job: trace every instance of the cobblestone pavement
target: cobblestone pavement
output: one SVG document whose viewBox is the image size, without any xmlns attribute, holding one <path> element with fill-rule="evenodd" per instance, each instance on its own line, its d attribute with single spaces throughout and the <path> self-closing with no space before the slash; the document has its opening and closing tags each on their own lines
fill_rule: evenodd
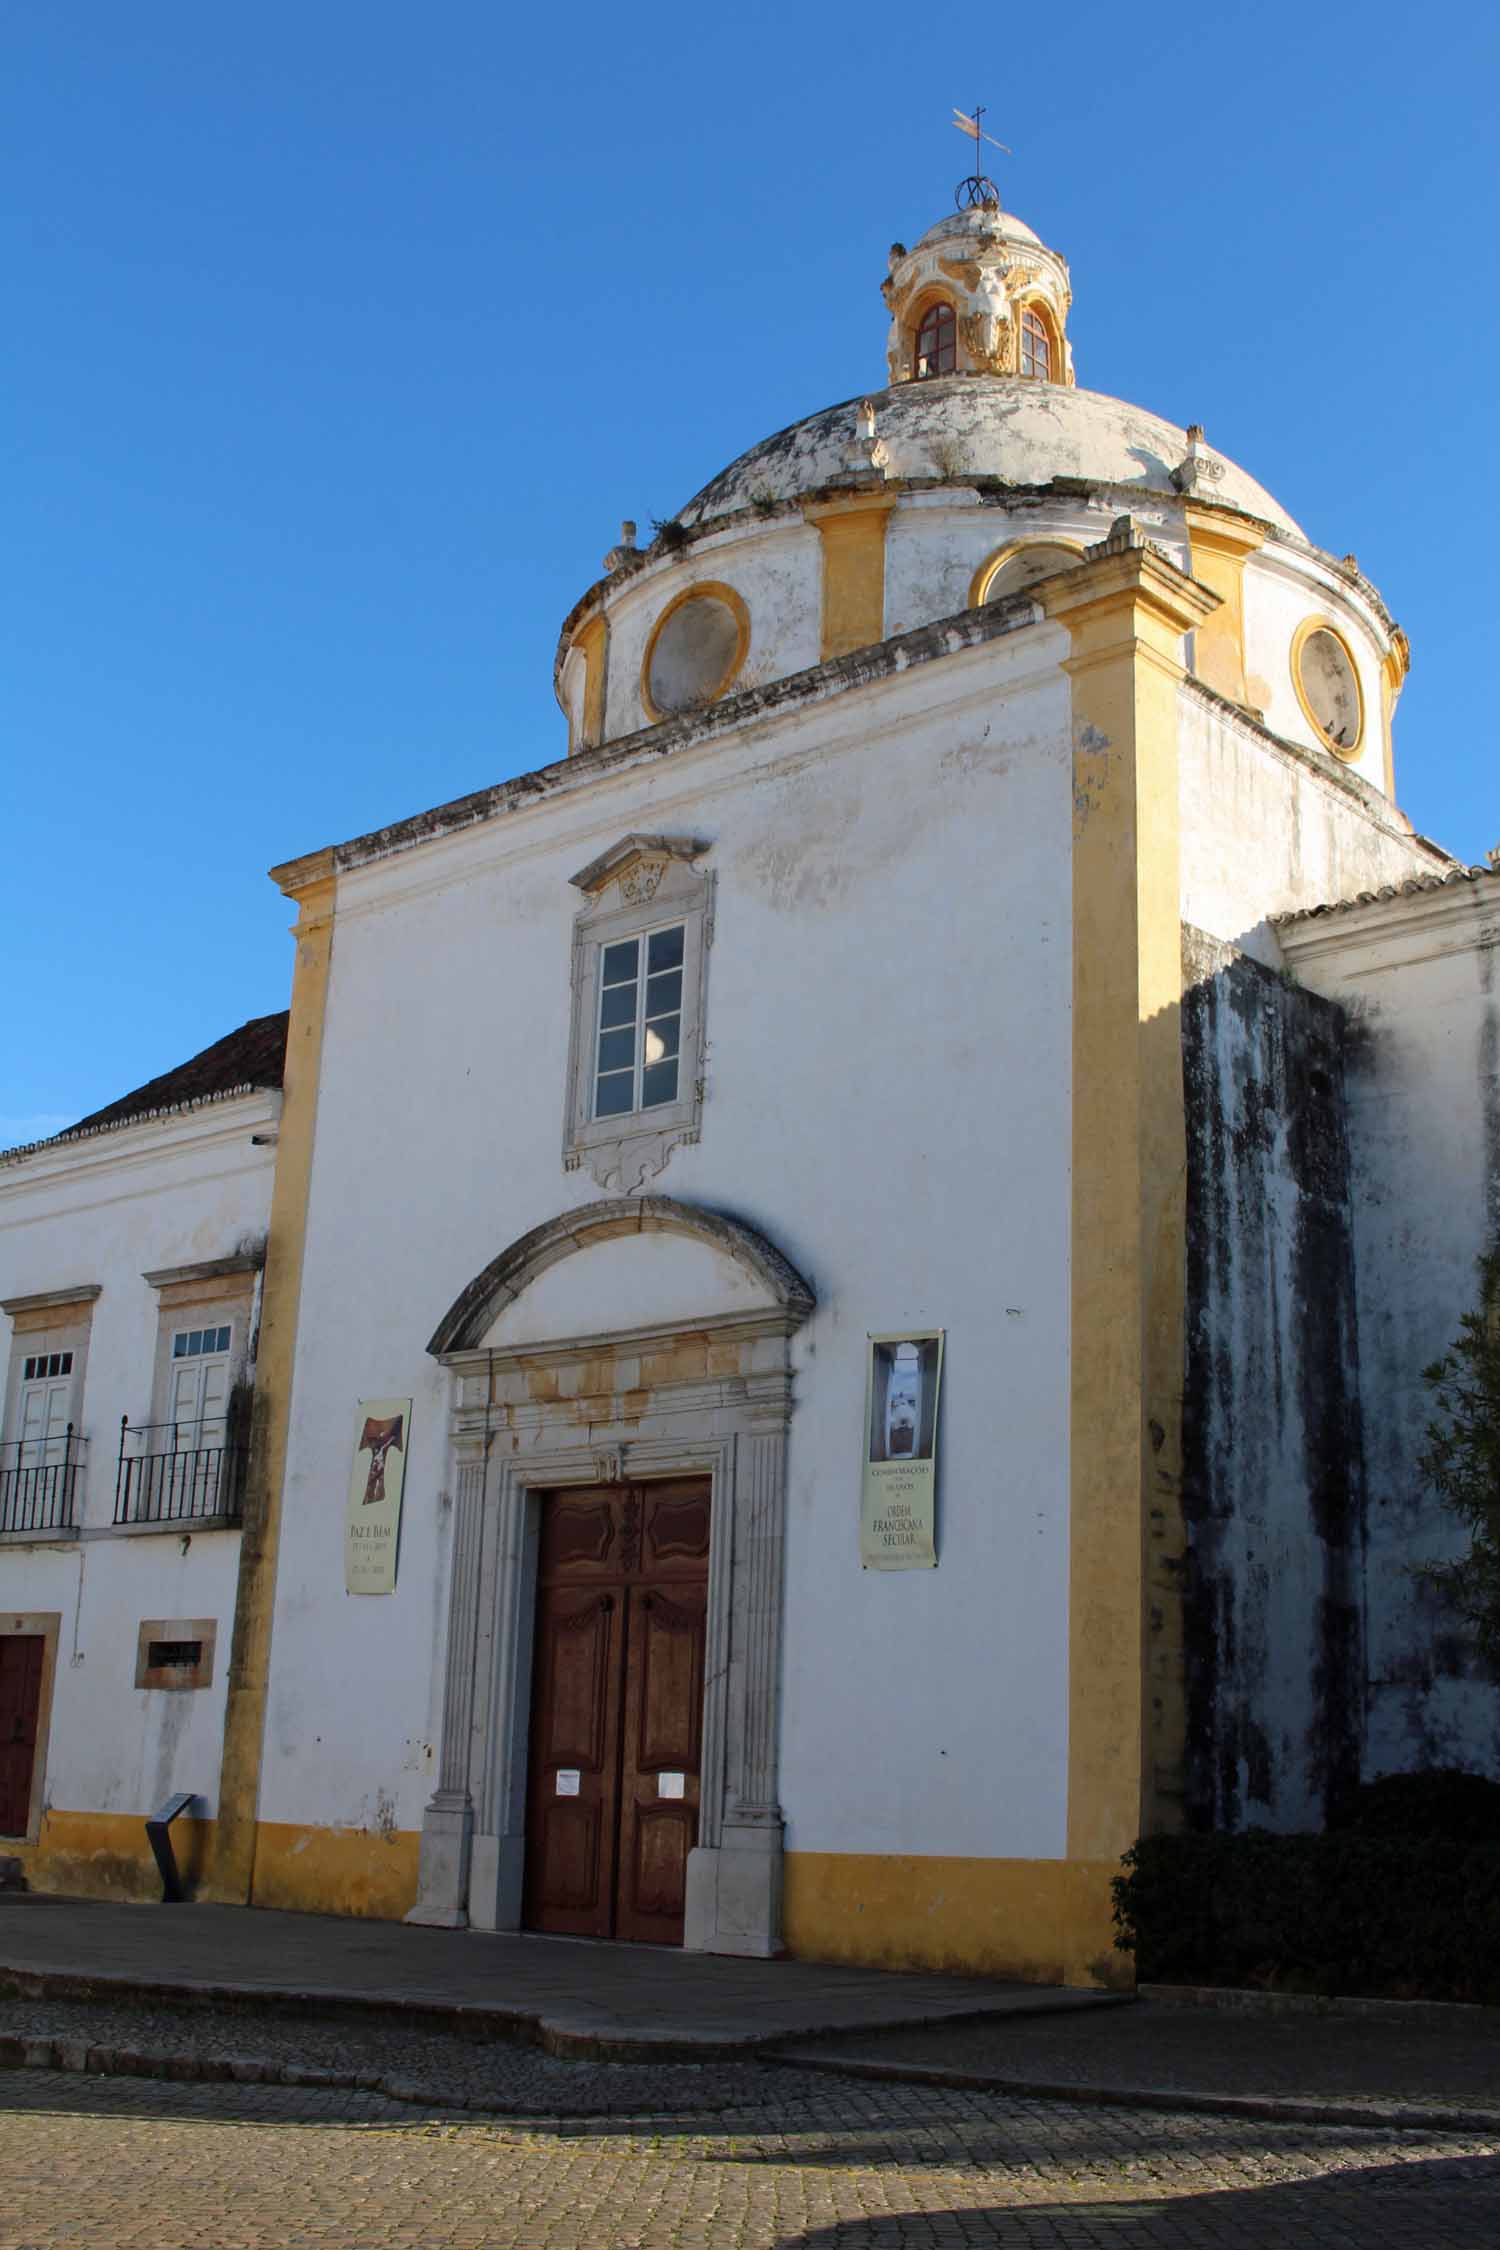
<svg viewBox="0 0 1500 2250">
<path fill-rule="evenodd" d="M 1187 2091 L 1310 2103 L 1359 2110 L 1456 2111 L 1492 2115 L 1500 2132 L 1500 2011 L 1479 2011 L 1472 2027 L 1455 2019 L 1442 2026 L 1319 2016 L 1275 2017 L 1146 2001 L 1081 2020 L 1063 2017 L 966 2022 L 789 2043 L 781 2052 L 969 2075 L 1029 2084 Z"/>
<path fill-rule="evenodd" d="M 23 2071 L 0 2074 L 0 2250 L 387 2250 L 387 2245 L 533 2247 L 537 2250 L 737 2250 L 796 2243 L 816 2250 L 977 2243 L 1041 2250 L 1053 2245 L 1267 2246 L 1291 2237 L 1304 2250 L 1491 2250 L 1500 2232 L 1500 2139 L 1344 2130 L 1020 2101 L 927 2088 L 863 2084 L 766 2069 L 752 2097 L 714 2118 L 665 2108 L 633 2119 L 490 2122 L 351 2092 L 171 2084 Z"/>
</svg>

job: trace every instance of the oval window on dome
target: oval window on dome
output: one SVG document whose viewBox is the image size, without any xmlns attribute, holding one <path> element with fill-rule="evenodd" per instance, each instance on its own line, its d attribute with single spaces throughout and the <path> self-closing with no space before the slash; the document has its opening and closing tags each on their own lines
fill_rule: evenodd
<svg viewBox="0 0 1500 2250">
<path fill-rule="evenodd" d="M 953 374 L 956 366 L 956 326 L 953 306 L 946 301 L 940 300 L 931 305 L 924 314 L 917 332 L 915 351 L 915 369 L 919 379 Z"/>
<path fill-rule="evenodd" d="M 749 617 L 743 601 L 729 586 L 716 585 L 691 589 L 669 605 L 655 625 L 646 650 L 642 675 L 643 700 L 652 719 L 676 716 L 705 708 L 725 692 L 742 666 L 749 639 Z"/>
<path fill-rule="evenodd" d="M 1021 546 L 1003 549 L 986 563 L 977 574 L 972 599 L 975 605 L 1000 600 L 1022 592 L 1041 579 L 1078 566 L 1083 558 L 1080 549 L 1060 542 L 1036 541 Z"/>
<path fill-rule="evenodd" d="M 1328 748 L 1346 759 L 1358 753 L 1363 729 L 1362 697 L 1356 667 L 1347 645 L 1328 623 L 1313 619 L 1300 629 L 1293 647 L 1292 665 L 1293 679 L 1303 711 Z"/>
</svg>

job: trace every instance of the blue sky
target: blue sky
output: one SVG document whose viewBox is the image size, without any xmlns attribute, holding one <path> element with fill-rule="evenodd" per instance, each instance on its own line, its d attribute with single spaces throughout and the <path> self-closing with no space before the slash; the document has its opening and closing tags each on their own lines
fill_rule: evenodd
<svg viewBox="0 0 1500 2250">
<path fill-rule="evenodd" d="M 1492 654 L 1500 575 L 1487 517 L 1494 388 L 1497 15 L 1474 6 L 1266 5 L 1173 15 L 1097 4 L 945 16 L 900 5 L 515 9 L 455 0 L 419 11 L 374 0 L 259 0 L 255 8 L 18 0 L 7 10 L 4 185 L 6 520 L 0 611 L 8 1023 L 0 1071 L 0 1144 L 55 1129 L 286 999 L 291 948 L 269 865 L 555 758 L 565 745 L 550 680 L 557 628 L 627 516 L 662 519 L 758 436 L 882 380 L 885 251 L 943 214 L 967 155 L 949 112 L 982 99 L 1015 157 L 996 160 L 1004 200 L 1072 261 L 1079 381 L 1190 422 L 1267 484 L 1322 545 L 1356 554 L 1412 637 L 1415 669 L 1397 722 L 1398 792 L 1417 826 L 1471 859 L 1500 837 L 1492 789 Z"/>
</svg>

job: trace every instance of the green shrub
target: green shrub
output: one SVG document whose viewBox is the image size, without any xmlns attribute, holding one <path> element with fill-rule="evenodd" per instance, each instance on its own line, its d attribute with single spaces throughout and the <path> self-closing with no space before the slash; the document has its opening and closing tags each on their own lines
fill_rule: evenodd
<svg viewBox="0 0 1500 2250">
<path fill-rule="evenodd" d="M 1124 1859 L 1125 1873 L 1114 1882 L 1117 1946 L 1133 1954 L 1141 1980 L 1500 2003 L 1500 1845 L 1343 1832 L 1323 1835 L 1277 1835 L 1253 1829 L 1240 1835 L 1174 1835 L 1143 1838 Z"/>
</svg>

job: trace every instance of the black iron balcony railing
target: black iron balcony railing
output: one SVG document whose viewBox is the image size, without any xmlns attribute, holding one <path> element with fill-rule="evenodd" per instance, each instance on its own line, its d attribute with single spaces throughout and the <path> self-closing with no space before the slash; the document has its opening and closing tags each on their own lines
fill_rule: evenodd
<svg viewBox="0 0 1500 2250">
<path fill-rule="evenodd" d="M 49 1441 L 12 1441 L 0 1446 L 0 1533 L 38 1533 L 73 1529 L 76 1525 L 75 1506 L 77 1483 L 83 1464 L 84 1438 L 69 1425 L 63 1438 Z"/>
<path fill-rule="evenodd" d="M 241 1520 L 248 1450 L 239 1437 L 237 1416 L 233 1404 L 226 1415 L 199 1421 L 132 1425 L 122 1416 L 114 1515 L 115 1525 Z"/>
</svg>

